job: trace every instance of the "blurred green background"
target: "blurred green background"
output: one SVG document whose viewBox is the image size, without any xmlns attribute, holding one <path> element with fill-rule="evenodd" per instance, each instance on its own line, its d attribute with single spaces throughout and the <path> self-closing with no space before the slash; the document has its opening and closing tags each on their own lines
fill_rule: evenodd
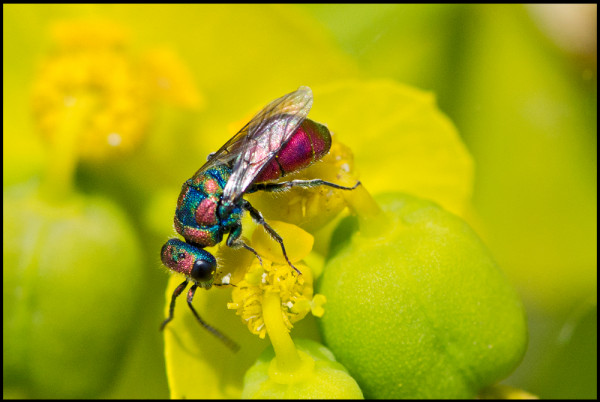
<svg viewBox="0 0 600 402">
<path fill-rule="evenodd" d="M 168 398 L 161 336 L 157 329 L 163 315 L 164 291 L 168 277 L 160 266 L 158 251 L 172 231 L 172 212 L 181 183 L 201 166 L 207 154 L 217 149 L 252 109 L 301 85 L 318 86 L 345 79 L 390 79 L 436 93 L 440 109 L 454 122 L 476 161 L 476 177 L 470 221 L 520 294 L 526 306 L 530 335 L 529 347 L 522 365 L 503 382 L 546 398 L 597 398 L 597 371 L 597 80 L 596 5 L 258 5 L 92 6 L 4 5 L 3 176 L 5 197 L 9 188 L 44 174 L 48 154 L 32 115 L 31 90 L 38 76 L 40 63 L 54 52 L 50 31 L 55 22 L 90 18 L 108 20 L 128 31 L 126 54 L 139 65 L 144 65 L 145 55 L 157 48 L 173 53 L 185 70 L 168 65 L 174 76 L 183 77 L 178 99 L 196 99 L 192 102 L 166 102 L 152 106 L 142 145 L 129 155 L 100 161 L 83 161 L 77 169 L 75 187 L 79 193 L 106 197 L 123 210 L 141 246 L 138 279 L 110 272 L 112 281 L 126 280 L 132 295 L 123 307 L 135 312 L 132 328 L 122 332 L 118 351 L 99 362 L 112 372 L 89 397 Z M 5 361 L 4 397 L 32 396 L 26 384 L 7 377 Z M 83 286 L 80 276 L 66 274 L 58 292 Z M 95 271 L 85 285 L 93 292 L 93 277 L 103 273 Z M 12 214 L 4 202 L 4 220 Z M 193 87 L 197 95 L 185 94 L 186 87 Z M 102 328 L 120 323 L 100 322 Z M 361 180 L 370 174 L 362 170 Z"/>
</svg>

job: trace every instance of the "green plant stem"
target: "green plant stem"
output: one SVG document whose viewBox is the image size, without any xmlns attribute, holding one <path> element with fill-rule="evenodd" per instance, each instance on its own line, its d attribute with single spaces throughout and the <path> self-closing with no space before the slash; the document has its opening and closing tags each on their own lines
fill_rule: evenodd
<svg viewBox="0 0 600 402">
<path fill-rule="evenodd" d="M 361 233 L 366 236 L 371 237 L 383 236 L 389 227 L 389 220 L 365 187 L 361 183 L 358 187 L 351 191 L 344 192 L 344 196 L 350 208 L 358 217 Z"/>
</svg>

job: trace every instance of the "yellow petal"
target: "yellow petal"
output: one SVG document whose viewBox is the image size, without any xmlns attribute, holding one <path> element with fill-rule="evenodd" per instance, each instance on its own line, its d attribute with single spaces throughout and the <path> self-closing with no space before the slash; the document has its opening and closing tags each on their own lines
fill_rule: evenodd
<svg viewBox="0 0 600 402">
<path fill-rule="evenodd" d="M 269 221 L 269 225 L 282 237 L 287 255 L 292 263 L 299 261 L 309 254 L 312 249 L 314 241 L 314 237 L 310 234 L 302 229 L 294 225 L 279 221 Z M 281 245 L 270 236 L 266 231 L 259 229 L 255 230 L 252 236 L 252 244 L 258 253 L 271 261 L 282 264 L 287 264 L 281 248 Z"/>
</svg>

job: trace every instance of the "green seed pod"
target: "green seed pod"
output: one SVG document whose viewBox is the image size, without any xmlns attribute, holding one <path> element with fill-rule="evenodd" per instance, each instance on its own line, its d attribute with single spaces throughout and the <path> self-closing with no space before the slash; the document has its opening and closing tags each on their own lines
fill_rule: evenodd
<svg viewBox="0 0 600 402">
<path fill-rule="evenodd" d="M 505 377 L 517 366 L 525 351 L 527 334 L 523 308 L 517 295 L 476 234 L 464 221 L 433 203 L 405 195 L 395 194 L 377 198 L 386 216 L 387 227 L 377 232 L 366 228 L 356 231 L 357 221 L 352 218 L 345 219 L 334 236 L 332 256 L 325 267 L 318 289 L 328 300 L 321 325 L 325 343 L 356 380 L 367 398 L 395 399 L 408 398 L 473 398 L 480 389 Z"/>
<path fill-rule="evenodd" d="M 27 398 L 87 398 L 102 396 L 113 382 L 135 325 L 134 313 L 138 310 L 143 263 L 139 244 L 126 216 L 108 200 L 92 196 L 73 195 L 57 204 L 48 203 L 37 195 L 35 188 L 21 186 L 5 191 L 3 199 L 4 224 L 3 259 L 3 377 L 5 390 L 14 395 Z"/>
</svg>

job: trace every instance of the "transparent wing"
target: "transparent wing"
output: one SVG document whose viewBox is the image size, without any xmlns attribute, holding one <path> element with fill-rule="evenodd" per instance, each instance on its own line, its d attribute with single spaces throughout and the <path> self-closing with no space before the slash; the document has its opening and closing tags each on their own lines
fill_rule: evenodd
<svg viewBox="0 0 600 402">
<path fill-rule="evenodd" d="M 241 196 L 262 170 L 277 153 L 302 123 L 308 114 L 312 106 L 312 92 L 309 87 L 303 86 L 297 90 L 271 102 L 262 110 L 235 136 L 216 153 L 222 153 L 235 154 L 235 160 L 231 175 L 224 190 L 224 200 L 233 202 Z M 215 157 L 223 158 L 215 153 Z"/>
<path fill-rule="evenodd" d="M 299 89 L 271 102 L 256 115 L 237 133 L 218 150 L 210 155 L 206 163 L 195 173 L 194 177 L 215 166 L 224 164 L 232 166 L 234 172 L 241 172 L 231 177 L 235 179 L 230 186 L 229 193 L 232 199 L 242 194 L 260 171 L 270 160 L 306 117 L 312 105 L 312 90 L 308 87 L 302 85 Z M 264 145 L 260 148 L 264 149 L 265 142 L 272 152 L 253 152 L 260 150 L 256 145 Z M 241 189 L 244 175 L 248 175 L 249 182 Z M 266 135 L 268 139 L 260 139 Z M 243 159 L 249 163 L 242 163 Z M 275 126 L 279 125 L 279 131 Z"/>
<path fill-rule="evenodd" d="M 243 143 L 243 139 L 247 136 L 249 123 L 248 123 L 236 134 L 229 140 L 217 151 L 209 155 L 207 162 L 193 175 L 195 177 L 215 166 L 224 164 L 229 165 L 233 165 L 233 161 L 239 156 Z"/>
</svg>

